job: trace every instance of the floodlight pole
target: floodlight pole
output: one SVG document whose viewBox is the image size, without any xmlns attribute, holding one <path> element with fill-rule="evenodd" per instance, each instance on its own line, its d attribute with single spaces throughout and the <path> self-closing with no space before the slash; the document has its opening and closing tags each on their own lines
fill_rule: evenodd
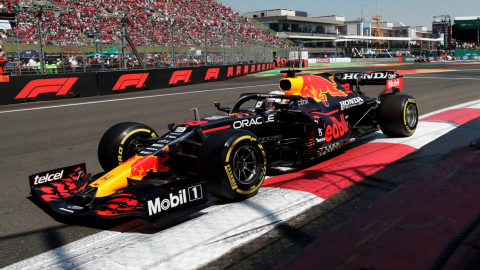
<svg viewBox="0 0 480 270">
<path fill-rule="evenodd" d="M 41 74 L 45 74 L 45 65 L 43 57 L 44 54 L 43 49 L 43 42 L 42 31 L 41 18 L 43 14 L 43 6 L 38 12 L 36 16 L 37 27 L 38 31 L 39 39 L 39 57 L 41 72 Z"/>
</svg>

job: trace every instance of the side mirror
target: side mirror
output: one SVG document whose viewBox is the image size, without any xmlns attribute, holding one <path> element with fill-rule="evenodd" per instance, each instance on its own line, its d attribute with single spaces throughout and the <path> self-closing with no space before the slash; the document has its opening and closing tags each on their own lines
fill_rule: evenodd
<svg viewBox="0 0 480 270">
<path fill-rule="evenodd" d="M 218 109 L 220 108 L 220 103 L 218 102 L 214 102 L 214 106 Z"/>
</svg>

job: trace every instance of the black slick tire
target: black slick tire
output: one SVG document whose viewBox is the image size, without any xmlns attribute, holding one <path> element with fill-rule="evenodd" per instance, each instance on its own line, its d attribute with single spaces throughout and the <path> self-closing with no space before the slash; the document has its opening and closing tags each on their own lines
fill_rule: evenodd
<svg viewBox="0 0 480 270">
<path fill-rule="evenodd" d="M 391 96 L 387 96 L 382 100 L 378 110 L 380 121 L 380 126 L 383 133 L 389 136 L 398 137 L 405 137 L 412 136 L 416 129 L 418 122 L 418 109 L 416 100 L 412 96 L 404 95 L 393 95 Z"/>
<path fill-rule="evenodd" d="M 253 196 L 257 193 L 265 178 L 267 164 L 265 151 L 255 135 L 249 131 L 232 129 L 226 130 L 218 131 L 207 137 L 200 148 L 197 159 L 197 173 L 201 181 L 205 181 L 207 185 L 207 191 L 212 195 L 226 200 L 233 201 L 243 200 Z"/>
<path fill-rule="evenodd" d="M 113 169 L 127 160 L 136 154 L 132 150 L 138 143 L 138 138 L 152 138 L 157 137 L 156 133 L 153 129 L 146 125 L 134 122 L 123 122 L 115 125 L 106 131 L 99 142 L 98 151 L 98 160 L 103 169 L 107 172 Z"/>
</svg>

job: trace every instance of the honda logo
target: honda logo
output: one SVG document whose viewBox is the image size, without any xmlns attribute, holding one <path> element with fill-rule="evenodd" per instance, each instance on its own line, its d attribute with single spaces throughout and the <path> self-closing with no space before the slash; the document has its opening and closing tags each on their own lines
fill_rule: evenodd
<svg viewBox="0 0 480 270">
<path fill-rule="evenodd" d="M 118 80 L 112 90 L 120 90 L 124 89 L 128 86 L 132 86 L 135 85 L 135 88 L 139 88 L 144 87 L 144 84 L 149 74 L 150 73 L 140 73 L 136 74 L 130 74 L 122 75 Z"/>
<path fill-rule="evenodd" d="M 16 99 L 31 98 L 36 98 L 39 94 L 44 93 L 56 93 L 57 96 L 66 95 L 71 88 L 78 79 L 78 77 L 74 77 L 70 78 L 48 79 L 39 79 L 31 81 L 25 86 L 15 98 Z"/>
<path fill-rule="evenodd" d="M 170 85 L 177 84 L 178 82 L 183 80 L 185 84 L 190 82 L 190 78 L 192 71 L 193 70 L 182 70 L 180 71 L 176 71 L 173 73 L 171 78 L 169 82 Z"/>
</svg>

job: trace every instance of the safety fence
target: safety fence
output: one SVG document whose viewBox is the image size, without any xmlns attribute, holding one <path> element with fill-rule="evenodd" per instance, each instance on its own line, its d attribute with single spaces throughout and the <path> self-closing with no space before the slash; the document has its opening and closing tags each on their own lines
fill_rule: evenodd
<svg viewBox="0 0 480 270">
<path fill-rule="evenodd" d="M 23 41 L 5 40 L 2 45 L 7 55 L 6 72 L 11 75 L 46 74 L 69 73 L 115 70 L 149 69 L 168 68 L 178 68 L 194 66 L 209 66 L 273 62 L 273 47 L 265 43 L 249 39 L 239 39 L 223 36 L 218 41 L 222 45 L 218 46 L 205 45 L 201 46 L 184 46 L 176 44 L 154 44 L 156 43 L 134 45 L 137 55 L 133 52 L 132 47 L 119 44 L 111 44 L 97 43 L 93 45 L 84 44 L 74 45 L 50 45 L 28 44 Z M 40 58 L 42 49 L 44 53 Z"/>
<path fill-rule="evenodd" d="M 223 80 L 261 71 L 269 70 L 275 68 L 272 62 L 268 63 L 264 63 L 236 65 L 206 66 L 158 69 L 151 69 L 96 72 L 73 73 L 67 74 L 54 74 L 14 76 L 0 76 L 4 81 L 0 80 L 0 86 L 2 90 L 2 95 L 0 95 L 0 104 L 10 104 L 34 101 L 41 101 L 103 95 L 109 95 L 119 93 L 148 90 L 213 81 Z"/>
</svg>

